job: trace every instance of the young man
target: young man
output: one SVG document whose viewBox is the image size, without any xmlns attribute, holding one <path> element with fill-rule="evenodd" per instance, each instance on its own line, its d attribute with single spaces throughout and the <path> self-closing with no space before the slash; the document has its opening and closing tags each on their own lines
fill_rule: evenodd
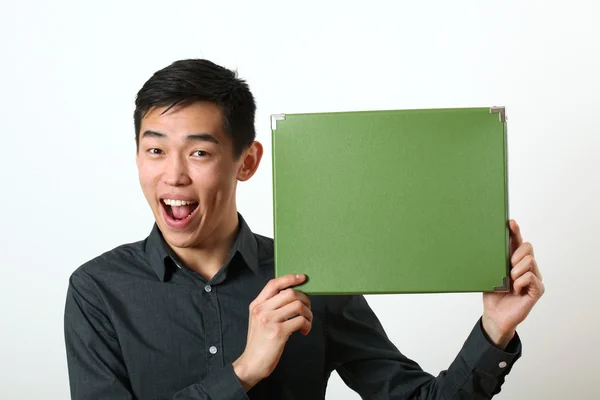
<svg viewBox="0 0 600 400">
<path fill-rule="evenodd" d="M 391 343 L 363 296 L 308 296 L 292 288 L 306 279 L 301 273 L 273 279 L 273 240 L 253 233 L 236 209 L 236 184 L 252 177 L 259 165 L 264 149 L 255 139 L 254 121 L 255 103 L 248 86 L 232 72 L 206 60 L 181 60 L 155 73 L 138 93 L 134 115 L 140 185 L 157 221 L 146 240 L 120 246 L 85 263 L 70 278 L 65 311 L 65 337 L 72 399 L 215 399 L 323 399 L 330 373 L 336 369 L 347 385 L 367 399 L 485 399 L 498 393 L 514 362 L 521 356 L 521 345 L 515 330 L 545 291 L 531 245 L 522 241 L 518 225 L 510 220 L 514 290 L 511 294 L 484 294 L 484 311 L 452 365 L 436 377 L 425 372 Z"/>
</svg>

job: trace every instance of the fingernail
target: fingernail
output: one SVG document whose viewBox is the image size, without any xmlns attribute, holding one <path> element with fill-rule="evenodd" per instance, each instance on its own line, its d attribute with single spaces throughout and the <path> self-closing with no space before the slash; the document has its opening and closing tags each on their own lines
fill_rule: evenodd
<svg viewBox="0 0 600 400">
<path fill-rule="evenodd" d="M 296 279 L 300 279 L 301 278 L 300 274 L 296 274 Z"/>
</svg>

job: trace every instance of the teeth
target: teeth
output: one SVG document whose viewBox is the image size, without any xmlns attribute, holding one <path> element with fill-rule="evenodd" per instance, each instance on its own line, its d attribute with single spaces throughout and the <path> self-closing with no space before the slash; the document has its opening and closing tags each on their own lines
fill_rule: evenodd
<svg viewBox="0 0 600 400">
<path fill-rule="evenodd" d="M 173 206 L 177 206 L 190 205 L 196 203 L 195 201 L 189 201 L 177 200 L 169 199 L 165 199 L 163 200 L 166 205 Z"/>
</svg>

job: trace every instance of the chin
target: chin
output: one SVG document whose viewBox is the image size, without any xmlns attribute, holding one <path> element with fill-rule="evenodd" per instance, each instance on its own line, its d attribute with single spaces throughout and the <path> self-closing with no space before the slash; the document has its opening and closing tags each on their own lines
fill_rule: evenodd
<svg viewBox="0 0 600 400">
<path fill-rule="evenodd" d="M 171 246 L 178 248 L 187 248 L 194 247 L 196 242 L 192 236 L 192 234 L 188 234 L 174 233 L 168 231 L 163 232 L 163 236 L 166 242 Z"/>
</svg>

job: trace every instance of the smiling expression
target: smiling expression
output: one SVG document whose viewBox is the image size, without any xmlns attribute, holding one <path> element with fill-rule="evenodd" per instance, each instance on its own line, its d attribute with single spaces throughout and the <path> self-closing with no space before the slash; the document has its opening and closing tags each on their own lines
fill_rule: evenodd
<svg viewBox="0 0 600 400">
<path fill-rule="evenodd" d="M 166 107 L 152 108 L 141 121 L 138 150 L 136 159 L 142 190 L 151 208 L 158 226 L 168 243 L 176 247 L 199 247 L 208 239 L 225 233 L 220 231 L 234 218 L 237 223 L 235 195 L 238 180 L 248 180 L 258 167 L 262 150 L 257 141 L 238 158 L 234 156 L 232 139 L 223 131 L 223 118 L 221 110 L 217 105 L 209 102 L 197 102 L 190 105 L 173 107 L 165 113 Z"/>
</svg>

